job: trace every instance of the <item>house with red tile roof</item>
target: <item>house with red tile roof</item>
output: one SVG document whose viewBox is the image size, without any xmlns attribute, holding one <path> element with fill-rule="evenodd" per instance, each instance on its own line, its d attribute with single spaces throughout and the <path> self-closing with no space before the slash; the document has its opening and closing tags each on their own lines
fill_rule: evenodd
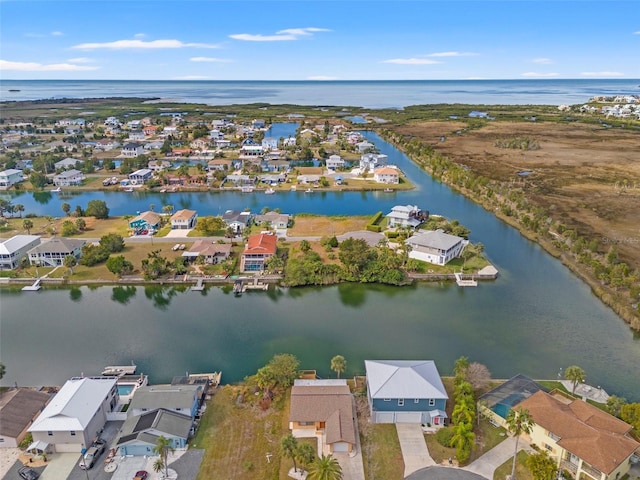
<svg viewBox="0 0 640 480">
<path fill-rule="evenodd" d="M 257 235 L 253 235 L 248 238 L 247 244 L 241 256 L 240 272 L 259 272 L 264 271 L 266 261 L 272 256 L 276 254 L 277 246 L 277 238 L 274 234 L 262 233 Z"/>
</svg>

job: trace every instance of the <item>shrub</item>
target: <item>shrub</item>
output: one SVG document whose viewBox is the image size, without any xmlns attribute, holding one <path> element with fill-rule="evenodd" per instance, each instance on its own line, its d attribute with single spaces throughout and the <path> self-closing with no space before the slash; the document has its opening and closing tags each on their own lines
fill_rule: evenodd
<svg viewBox="0 0 640 480">
<path fill-rule="evenodd" d="M 381 232 L 382 228 L 380 225 L 367 224 L 366 226 L 366 230 L 374 232 Z"/>
<path fill-rule="evenodd" d="M 436 433 L 436 441 L 443 446 L 447 447 L 451 447 L 451 441 L 454 435 L 454 430 L 450 427 L 448 427 L 439 429 Z"/>
</svg>

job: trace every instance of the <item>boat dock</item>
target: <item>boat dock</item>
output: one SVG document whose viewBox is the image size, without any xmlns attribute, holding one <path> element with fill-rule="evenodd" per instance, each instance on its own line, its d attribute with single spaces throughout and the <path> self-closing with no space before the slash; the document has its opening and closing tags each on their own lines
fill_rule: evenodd
<svg viewBox="0 0 640 480">
<path fill-rule="evenodd" d="M 477 287 L 478 283 L 476 280 L 472 279 L 463 279 L 462 277 L 462 273 L 455 272 L 457 273 L 453 274 L 455 275 L 457 285 L 463 287 Z"/>
<path fill-rule="evenodd" d="M 133 364 L 132 365 L 116 366 L 107 366 L 103 368 L 102 375 L 105 376 L 116 376 L 121 377 L 125 375 L 132 375 L 136 374 L 137 366 Z"/>
<path fill-rule="evenodd" d="M 260 281 L 259 280 L 258 278 L 254 278 L 253 283 L 248 283 L 243 285 L 243 290 L 241 291 L 245 292 L 248 290 L 261 290 L 265 291 L 268 290 L 268 284 Z"/>
<path fill-rule="evenodd" d="M 25 286 L 20 290 L 25 291 L 37 291 L 41 289 L 41 279 L 39 278 L 35 280 L 35 282 L 31 285 Z"/>
<path fill-rule="evenodd" d="M 192 286 L 190 290 L 193 291 L 203 291 L 205 287 L 204 286 L 204 279 L 202 278 L 198 278 L 196 285 Z"/>
</svg>

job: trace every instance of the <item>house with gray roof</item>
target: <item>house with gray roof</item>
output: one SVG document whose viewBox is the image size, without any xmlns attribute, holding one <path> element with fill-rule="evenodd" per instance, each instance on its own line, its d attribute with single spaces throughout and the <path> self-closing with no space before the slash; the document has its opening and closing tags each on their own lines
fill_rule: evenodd
<svg viewBox="0 0 640 480">
<path fill-rule="evenodd" d="M 34 247 L 28 251 L 29 263 L 32 265 L 54 267 L 64 265 L 64 258 L 69 255 L 73 255 L 76 259 L 80 258 L 82 251 L 82 247 L 86 244 L 86 240 L 61 237 L 54 237 Z"/>
<path fill-rule="evenodd" d="M 187 415 L 161 408 L 138 416 L 129 416 L 122 426 L 121 433 L 117 443 L 121 455 L 141 456 L 146 455 L 150 456 L 154 455 L 153 450 L 160 436 L 170 440 L 172 448 L 179 449 L 186 448 L 192 425 L 192 419 Z"/>
<path fill-rule="evenodd" d="M 76 186 L 81 184 L 84 177 L 83 173 L 78 170 L 74 169 L 70 169 L 62 172 L 54 176 L 53 180 L 54 186 Z"/>
<path fill-rule="evenodd" d="M 180 414 L 187 415 L 192 421 L 198 410 L 204 389 L 204 385 L 154 385 L 152 386 L 146 386 L 136 389 L 128 410 L 128 416 L 138 416 L 154 410 L 161 409 L 169 410 Z"/>
<path fill-rule="evenodd" d="M 62 170 L 62 169 L 66 170 L 74 168 L 79 165 L 81 165 L 84 163 L 83 160 L 70 157 L 68 157 L 55 163 L 54 166 L 56 170 Z"/>
<path fill-rule="evenodd" d="M 24 179 L 22 170 L 16 169 L 8 169 L 0 172 L 0 189 L 4 190 L 9 188 L 15 184 L 22 182 Z"/>
<path fill-rule="evenodd" d="M 227 210 L 222 216 L 223 220 L 227 226 L 232 228 L 235 233 L 241 233 L 246 227 L 250 225 L 252 220 L 252 216 L 250 212 L 242 212 L 234 210 Z"/>
<path fill-rule="evenodd" d="M 409 258 L 415 259 L 438 265 L 444 265 L 453 259 L 459 256 L 469 242 L 463 238 L 445 233 L 440 229 L 433 231 L 420 231 L 407 239 L 405 243 L 411 247 L 409 254 Z"/>
<path fill-rule="evenodd" d="M 16 448 L 20 444 L 27 434 L 27 430 L 37 416 L 44 408 L 51 398 L 49 394 L 32 389 L 26 388 L 13 388 L 0 393 L 0 428 L 0 448 Z"/>
<path fill-rule="evenodd" d="M 34 442 L 47 442 L 54 452 L 69 452 L 78 454 L 82 449 L 91 445 L 97 434 L 105 425 L 108 413 L 112 412 L 119 401 L 116 377 L 99 377 L 95 378 L 77 377 L 69 380 L 51 400 L 29 428 L 28 432 L 32 434 Z"/>
<path fill-rule="evenodd" d="M 444 425 L 447 415 L 445 411 L 448 397 L 435 363 L 430 360 L 396 360 L 382 361 L 366 360 L 365 364 L 368 396 L 371 418 L 374 423 L 415 423 L 439 425 Z"/>
<path fill-rule="evenodd" d="M 40 236 L 32 235 L 17 235 L 0 242 L 0 270 L 13 270 L 19 266 L 23 258 L 27 256 L 29 250 L 40 244 Z"/>
<path fill-rule="evenodd" d="M 279 213 L 274 211 L 271 211 L 264 214 L 255 215 L 254 220 L 255 225 L 260 225 L 276 229 L 285 229 L 289 226 L 291 219 L 290 215 L 286 214 Z"/>
<path fill-rule="evenodd" d="M 388 227 L 407 227 L 416 228 L 427 220 L 429 216 L 429 212 L 421 210 L 418 206 L 412 205 L 397 205 L 392 208 L 390 213 L 386 215 Z"/>
</svg>

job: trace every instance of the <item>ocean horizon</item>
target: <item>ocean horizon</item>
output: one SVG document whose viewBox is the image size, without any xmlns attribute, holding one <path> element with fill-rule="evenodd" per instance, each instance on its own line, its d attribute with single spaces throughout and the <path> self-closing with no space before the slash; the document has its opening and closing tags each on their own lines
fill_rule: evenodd
<svg viewBox="0 0 640 480">
<path fill-rule="evenodd" d="M 595 95 L 640 95 L 640 79 L 516 79 L 512 80 L 335 80 L 269 81 L 247 80 L 238 81 L 222 80 L 0 80 L 0 101 L 26 101 L 67 98 L 97 98 L 128 97 L 161 99 L 168 102 L 219 105 L 258 103 L 329 106 L 347 106 L 367 108 L 401 108 L 413 105 L 458 103 L 480 105 L 552 105 L 585 103 Z"/>
</svg>

